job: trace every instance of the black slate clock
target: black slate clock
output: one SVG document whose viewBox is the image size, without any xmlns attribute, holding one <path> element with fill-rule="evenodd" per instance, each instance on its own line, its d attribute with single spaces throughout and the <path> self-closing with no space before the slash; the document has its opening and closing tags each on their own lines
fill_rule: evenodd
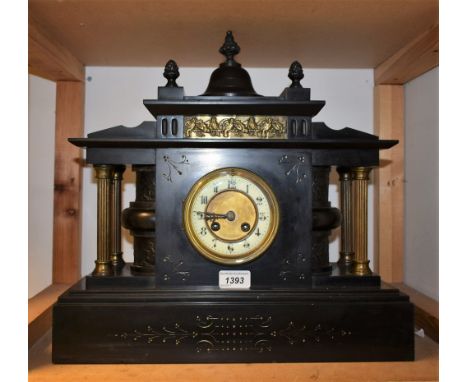
<svg viewBox="0 0 468 382">
<path fill-rule="evenodd" d="M 86 162 L 95 166 L 98 189 L 98 244 L 95 270 L 61 296 L 53 311 L 53 361 L 59 363 L 271 362 L 412 360 L 414 356 L 413 308 L 406 295 L 380 282 L 380 277 L 370 270 L 367 255 L 367 186 L 371 169 L 379 165 L 379 150 L 389 148 L 398 143 L 351 129 L 333 130 L 313 119 L 326 103 L 310 100 L 310 90 L 300 84 L 303 74 L 301 64 L 293 61 L 288 76 L 292 82 L 278 97 L 264 97 L 255 92 L 248 74 L 234 58 L 240 49 L 229 31 L 220 52 L 227 58 L 212 74 L 207 90 L 201 96 L 186 96 L 176 81 L 179 75 L 177 64 L 170 59 L 165 69 L 166 86 L 158 88 L 158 100 L 145 100 L 144 104 L 156 119 L 131 129 L 119 126 L 89 134 L 87 138 L 71 138 L 70 142 L 86 149 Z M 136 199 L 121 211 L 121 180 L 127 164 L 136 172 Z M 134 263 L 125 264 L 120 246 L 120 225 L 130 230 L 134 240 Z M 332 206 L 328 199 L 329 173 L 337 170 L 340 178 L 340 206 Z M 341 229 L 340 259 L 336 264 L 329 261 L 329 235 L 333 229 Z"/>
</svg>

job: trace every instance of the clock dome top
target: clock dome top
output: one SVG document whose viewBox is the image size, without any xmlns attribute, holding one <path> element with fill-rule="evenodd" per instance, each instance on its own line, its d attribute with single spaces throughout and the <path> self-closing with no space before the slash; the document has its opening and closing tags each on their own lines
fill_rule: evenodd
<svg viewBox="0 0 468 382">
<path fill-rule="evenodd" d="M 294 61 L 290 66 L 288 74 L 291 84 L 283 90 L 279 96 L 265 96 L 257 94 L 253 87 L 249 73 L 235 60 L 235 56 L 240 52 L 240 48 L 234 39 L 232 31 L 228 31 L 219 52 L 225 56 L 225 60 L 212 72 L 208 86 L 203 94 L 194 96 L 185 95 L 184 86 L 179 86 L 176 81 L 180 75 L 177 63 L 172 59 L 167 62 L 163 75 L 167 80 L 166 86 L 158 86 L 158 99 L 145 99 L 143 103 L 155 118 L 161 115 L 228 114 L 239 115 L 269 115 L 302 116 L 313 117 L 325 106 L 325 101 L 310 99 L 310 88 L 303 87 L 300 82 L 304 77 L 302 66 L 298 61 Z"/>
<path fill-rule="evenodd" d="M 224 43 L 219 50 L 220 53 L 224 55 L 226 59 L 212 74 L 207 88 L 205 92 L 202 96 L 259 96 L 255 91 L 252 84 L 250 76 L 246 70 L 235 60 L 234 56 L 240 52 L 240 47 L 235 41 L 232 32 L 227 31 Z"/>
</svg>

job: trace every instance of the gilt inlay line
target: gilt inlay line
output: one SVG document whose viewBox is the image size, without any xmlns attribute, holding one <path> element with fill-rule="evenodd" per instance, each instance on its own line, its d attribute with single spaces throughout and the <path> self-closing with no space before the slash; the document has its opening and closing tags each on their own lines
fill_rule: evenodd
<svg viewBox="0 0 468 382">
<path fill-rule="evenodd" d="M 305 157 L 302 155 L 292 156 L 284 155 L 280 158 L 279 163 L 287 166 L 287 170 L 285 172 L 285 176 L 295 176 L 296 180 L 296 183 L 299 183 L 308 177 L 304 170 L 305 164 Z"/>
<path fill-rule="evenodd" d="M 257 315 L 251 316 L 222 316 L 208 315 L 204 317 L 196 316 L 189 329 L 178 323 L 164 325 L 157 329 L 150 325 L 146 326 L 145 330 L 135 329 L 129 332 L 115 333 L 114 337 L 124 341 L 143 342 L 150 344 L 171 344 L 177 346 L 183 343 L 191 343 L 195 352 L 239 352 L 252 351 L 260 353 L 272 351 L 274 343 L 285 340 L 291 347 L 308 342 L 319 343 L 325 341 L 333 341 L 352 335 L 349 330 L 338 328 L 325 324 L 308 325 L 291 321 L 287 324 L 274 325 L 272 316 Z"/>
<path fill-rule="evenodd" d="M 164 155 L 163 159 L 166 164 L 167 164 L 167 168 L 166 172 L 162 173 L 162 176 L 168 181 L 172 183 L 173 182 L 172 175 L 173 171 L 175 171 L 178 175 L 182 175 L 183 173 L 180 168 L 183 165 L 188 165 L 190 164 L 188 159 L 187 159 L 186 155 L 182 155 L 180 161 L 175 161 L 171 159 L 168 155 Z"/>
</svg>

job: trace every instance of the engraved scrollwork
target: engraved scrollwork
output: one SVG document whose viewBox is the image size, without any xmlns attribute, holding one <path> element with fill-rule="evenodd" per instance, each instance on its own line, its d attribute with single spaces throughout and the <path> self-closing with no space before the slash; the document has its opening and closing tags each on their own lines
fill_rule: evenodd
<svg viewBox="0 0 468 382">
<path fill-rule="evenodd" d="M 164 326 L 160 330 L 155 329 L 149 325 L 145 329 L 147 330 L 141 331 L 136 329 L 131 332 L 124 332 L 113 335 L 122 339 L 128 339 L 132 340 L 136 342 L 142 340 L 149 344 L 159 341 L 162 343 L 166 343 L 172 341 L 175 345 L 179 345 L 182 341 L 188 338 L 195 338 L 198 334 L 195 332 L 190 332 L 184 329 L 176 322 L 171 329 Z"/>
<path fill-rule="evenodd" d="M 223 351 L 221 352 L 230 351 L 244 352 L 247 351 L 254 351 L 259 353 L 268 352 L 272 352 L 272 347 L 270 341 L 265 339 L 263 339 L 255 342 L 249 341 L 224 341 L 217 343 L 207 340 L 201 340 L 197 342 L 195 350 L 197 353 L 206 352 Z"/>
<path fill-rule="evenodd" d="M 292 156 L 284 155 L 279 159 L 279 163 L 287 166 L 287 170 L 284 172 L 286 176 L 294 175 L 296 180 L 295 182 L 296 184 L 301 182 L 307 178 L 307 174 L 304 170 L 305 164 L 305 159 L 304 155 Z"/>
<path fill-rule="evenodd" d="M 296 324 L 292 321 L 288 323 L 287 327 L 278 331 L 279 336 L 286 338 L 289 344 L 293 345 L 310 341 L 320 342 L 326 340 L 332 341 L 338 339 L 336 338 L 345 337 L 351 335 L 351 331 L 342 329 L 337 329 L 333 327 L 327 327 L 321 324 L 318 324 L 311 328 L 304 325 Z"/>
<path fill-rule="evenodd" d="M 232 325 L 235 327 L 237 319 L 237 325 L 242 325 L 245 327 L 250 327 L 257 326 L 263 328 L 267 328 L 271 326 L 272 322 L 272 316 L 262 316 L 258 315 L 254 316 L 238 317 L 229 317 L 215 316 L 209 315 L 204 318 L 197 316 L 196 317 L 197 326 L 204 329 L 212 327 L 222 327 Z"/>
<path fill-rule="evenodd" d="M 174 170 L 178 175 L 182 175 L 183 173 L 180 169 L 179 167 L 183 165 L 188 165 L 190 164 L 188 159 L 186 155 L 182 155 L 180 161 L 175 161 L 171 159 L 168 155 L 164 155 L 163 158 L 164 161 L 167 165 L 167 171 L 164 173 L 162 173 L 162 176 L 168 181 L 172 183 L 173 182 L 172 177 L 172 171 Z"/>
<path fill-rule="evenodd" d="M 287 121 L 285 117 L 265 116 L 221 116 L 198 116 L 186 117 L 184 120 L 184 136 L 187 138 L 223 138 L 258 139 L 287 138 Z"/>
<path fill-rule="evenodd" d="M 249 351 L 262 352 L 271 351 L 272 347 L 270 341 L 271 332 L 269 328 L 272 324 L 272 320 L 271 316 L 242 316 L 234 317 L 209 315 L 203 318 L 197 315 L 196 319 L 197 327 L 200 328 L 196 349 L 197 352 L 232 351 Z"/>
<path fill-rule="evenodd" d="M 283 259 L 281 265 L 281 269 L 279 273 L 279 278 L 283 281 L 287 281 L 293 278 L 296 278 L 300 280 L 306 280 L 306 275 L 300 270 L 309 262 L 306 256 L 300 252 L 295 255 L 287 257 Z"/>
<path fill-rule="evenodd" d="M 166 344 L 178 345 L 182 343 L 192 344 L 195 352 L 243 352 L 247 351 L 261 353 L 273 351 L 273 342 L 283 339 L 291 346 L 312 342 L 317 343 L 325 341 L 334 341 L 351 335 L 351 331 L 344 329 L 338 329 L 329 325 L 317 324 L 313 326 L 308 326 L 303 323 L 298 323 L 291 321 L 285 326 L 273 327 L 273 321 L 271 316 L 222 316 L 208 315 L 204 317 L 196 316 L 194 321 L 195 325 L 193 329 L 185 329 L 178 323 L 163 326 L 158 330 L 149 325 L 143 330 L 136 330 L 114 334 L 115 338 L 126 341 Z"/>
</svg>

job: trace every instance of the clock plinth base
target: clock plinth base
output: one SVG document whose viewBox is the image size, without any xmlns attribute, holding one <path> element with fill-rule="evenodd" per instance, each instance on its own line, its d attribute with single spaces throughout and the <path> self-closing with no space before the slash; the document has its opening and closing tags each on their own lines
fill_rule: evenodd
<svg viewBox="0 0 468 382">
<path fill-rule="evenodd" d="M 414 326 L 413 307 L 407 296 L 388 286 L 317 286 L 307 289 L 289 289 L 234 291 L 200 288 L 196 290 L 160 289 L 149 287 L 122 286 L 111 290 L 105 287 L 86 288 L 86 278 L 62 295 L 53 310 L 53 363 L 215 363 L 238 362 L 306 362 L 349 361 L 409 361 L 414 359 Z"/>
<path fill-rule="evenodd" d="M 110 289 L 119 290 L 123 288 L 139 289 L 144 288 L 156 288 L 156 280 L 154 274 L 135 274 L 132 270 L 134 265 L 126 263 L 123 267 L 116 270 L 108 276 L 103 277 L 101 276 L 89 275 L 84 278 L 85 282 L 85 286 L 87 290 L 102 289 Z M 381 281 L 379 276 L 375 274 L 370 274 L 357 277 L 352 273 L 352 268 L 347 267 L 334 263 L 330 265 L 330 271 L 314 274 L 307 283 L 313 287 L 342 287 L 346 288 L 353 287 L 376 287 L 380 286 Z M 171 285 L 158 285 L 159 290 L 179 288 Z M 215 287 L 201 286 L 196 286 L 195 289 L 205 289 L 209 288 L 218 291 L 219 289 Z M 294 288 L 304 289 L 306 282 L 302 286 L 297 284 Z"/>
<path fill-rule="evenodd" d="M 103 289 L 127 289 L 125 288 L 136 289 L 155 288 L 156 286 L 155 278 L 154 274 L 144 274 L 144 273 L 136 275 L 133 271 L 133 264 L 126 264 L 122 267 L 115 270 L 109 276 L 103 277 L 97 277 L 93 275 L 89 275 L 84 278 L 85 286 L 86 290 Z"/>
</svg>

